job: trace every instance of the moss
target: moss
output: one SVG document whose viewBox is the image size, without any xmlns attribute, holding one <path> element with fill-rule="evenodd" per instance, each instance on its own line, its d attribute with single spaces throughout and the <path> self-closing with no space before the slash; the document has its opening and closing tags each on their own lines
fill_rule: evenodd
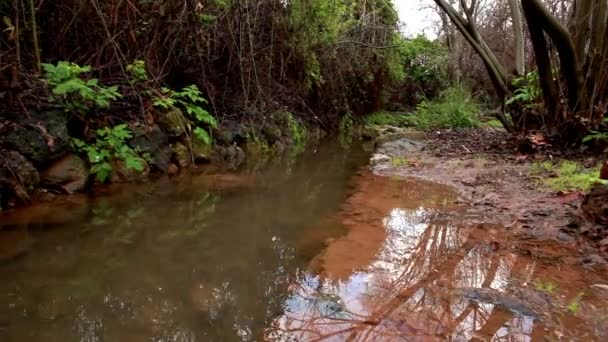
<svg viewBox="0 0 608 342">
<path fill-rule="evenodd" d="M 599 165 L 592 168 L 586 168 L 582 165 L 573 161 L 564 161 L 560 163 L 554 163 L 547 161 L 532 164 L 529 171 L 531 175 L 539 178 L 541 184 L 550 188 L 551 190 L 559 192 L 578 191 L 588 191 L 593 184 L 606 182 L 599 179 Z"/>
</svg>

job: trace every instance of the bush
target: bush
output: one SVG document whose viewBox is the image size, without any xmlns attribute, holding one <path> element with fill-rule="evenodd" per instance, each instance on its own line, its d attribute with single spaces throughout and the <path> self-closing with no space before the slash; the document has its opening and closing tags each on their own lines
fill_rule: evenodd
<svg viewBox="0 0 608 342">
<path fill-rule="evenodd" d="M 421 128 L 457 128 L 478 127 L 480 123 L 479 114 L 482 108 L 473 97 L 469 89 L 463 85 L 459 84 L 450 87 L 443 91 L 437 99 L 433 101 L 424 101 L 417 106 L 416 110 L 409 119 L 412 125 Z"/>
</svg>

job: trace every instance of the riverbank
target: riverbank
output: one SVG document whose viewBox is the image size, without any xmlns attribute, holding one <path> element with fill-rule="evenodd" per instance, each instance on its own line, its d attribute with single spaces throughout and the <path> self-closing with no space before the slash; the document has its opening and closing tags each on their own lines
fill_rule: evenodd
<svg viewBox="0 0 608 342">
<path fill-rule="evenodd" d="M 521 153 L 521 143 L 505 132 L 487 128 L 482 129 L 455 131 L 448 130 L 423 133 L 411 133 L 406 130 L 393 136 L 401 136 L 401 139 L 384 142 L 381 136 L 376 155 L 372 156 L 371 167 L 374 173 L 389 177 L 414 177 L 455 187 L 459 192 L 461 201 L 468 204 L 486 222 L 502 226 L 514 233 L 538 240 L 552 240 L 571 248 L 574 254 L 580 254 L 581 262 L 605 264 L 608 250 L 603 229 L 588 216 L 601 215 L 597 202 L 583 207 L 586 192 L 574 189 L 554 190 L 545 181 L 559 176 L 545 173 L 538 169 L 549 163 L 559 164 L 566 160 L 575 160 L 580 163 L 594 164 L 597 160 L 590 155 L 562 153 L 549 147 L 530 153 Z"/>
</svg>

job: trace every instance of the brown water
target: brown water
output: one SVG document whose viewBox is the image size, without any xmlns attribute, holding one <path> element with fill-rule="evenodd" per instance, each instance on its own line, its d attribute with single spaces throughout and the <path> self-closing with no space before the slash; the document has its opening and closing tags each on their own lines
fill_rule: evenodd
<svg viewBox="0 0 608 342">
<path fill-rule="evenodd" d="M 377 177 L 364 170 L 369 155 L 355 147 L 346 151 L 333 144 L 309 151 L 296 160 L 289 157 L 260 171 L 218 176 L 197 176 L 124 189 L 118 194 L 97 199 L 73 198 L 56 205 L 40 205 L 0 219 L 0 337 L 0 341 L 226 341 L 273 340 L 284 341 L 473 340 L 601 340 L 606 337 L 606 291 L 599 285 L 608 283 L 606 276 L 570 262 L 559 247 L 524 240 L 516 242 L 500 228 L 477 222 L 450 187 L 418 181 Z"/>
</svg>

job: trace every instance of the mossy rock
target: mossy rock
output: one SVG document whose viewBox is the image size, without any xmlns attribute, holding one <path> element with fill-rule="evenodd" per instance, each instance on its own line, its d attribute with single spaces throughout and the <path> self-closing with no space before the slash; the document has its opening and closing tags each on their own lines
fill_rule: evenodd
<svg viewBox="0 0 608 342">
<path fill-rule="evenodd" d="M 159 125 L 165 133 L 171 137 L 178 137 L 183 135 L 187 132 L 190 121 L 186 118 L 181 110 L 177 108 L 173 108 L 165 112 L 160 114 L 158 120 Z"/>
<path fill-rule="evenodd" d="M 213 149 L 212 145 L 206 144 L 198 139 L 193 139 L 191 145 L 191 150 L 192 156 L 196 162 L 206 162 L 211 160 Z"/>
<path fill-rule="evenodd" d="M 180 168 L 186 168 L 191 165 L 192 157 L 190 151 L 184 144 L 178 142 L 173 145 L 172 148 L 175 160 Z"/>
</svg>

